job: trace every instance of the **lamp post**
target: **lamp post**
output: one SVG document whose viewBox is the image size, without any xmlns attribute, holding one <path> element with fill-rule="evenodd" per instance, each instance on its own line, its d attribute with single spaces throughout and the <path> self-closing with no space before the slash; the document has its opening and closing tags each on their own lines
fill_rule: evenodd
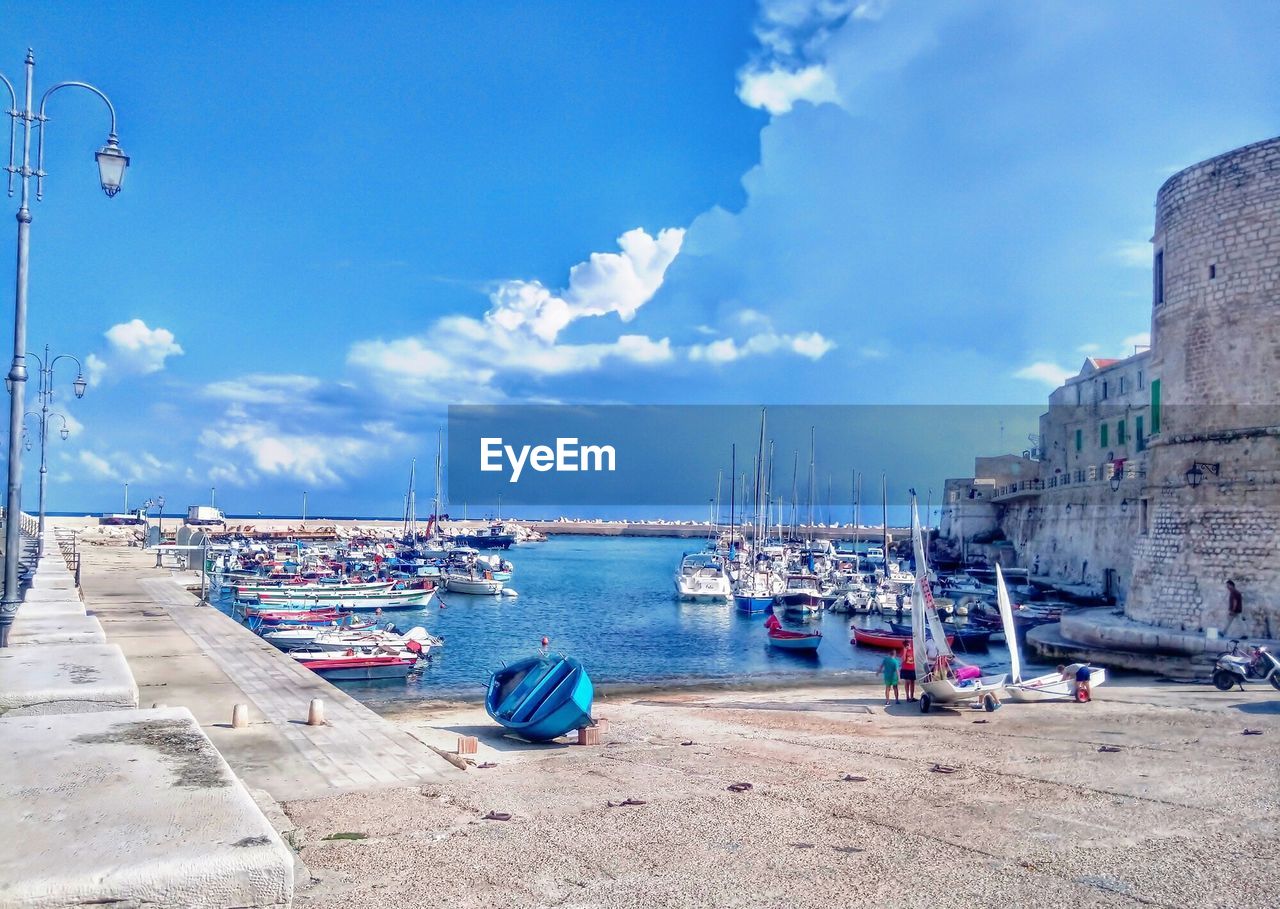
<svg viewBox="0 0 1280 909">
<path fill-rule="evenodd" d="M 54 366 L 58 360 L 69 359 L 76 363 L 78 371 L 72 386 L 75 396 L 82 399 L 88 384 L 84 376 L 83 366 L 77 357 L 66 354 L 51 356 L 49 346 L 45 345 L 43 357 L 27 351 L 27 356 L 40 364 L 38 391 L 41 407 L 39 414 L 28 413 L 23 416 L 38 415 L 40 428 L 39 507 L 38 554 L 43 557 L 45 545 L 45 511 L 47 471 L 46 445 L 49 417 L 57 417 L 62 420 L 61 439 L 66 440 L 71 432 L 64 415 L 50 411 L 49 405 L 53 398 Z"/>
<path fill-rule="evenodd" d="M 33 176 L 36 180 L 35 199 L 43 199 L 43 145 L 48 100 L 63 88 L 82 88 L 99 97 L 107 106 L 110 122 L 106 144 L 96 152 L 101 186 L 109 198 L 116 195 L 121 188 L 129 159 L 118 146 L 115 108 L 101 90 L 87 83 L 75 81 L 59 82 L 43 92 L 38 108 L 33 108 L 35 62 L 33 52 L 29 49 L 24 62 L 25 84 L 20 108 L 19 96 L 12 83 L 1 74 L 0 81 L 10 94 L 12 104 L 7 112 L 11 119 L 9 163 L 6 168 L 9 197 L 14 195 L 15 176 L 20 180 L 20 204 L 16 216 L 18 224 L 13 362 L 8 377 L 10 388 L 10 407 L 5 540 L 5 565 L 3 597 L 0 601 L 0 648 L 8 645 L 9 630 L 20 602 L 19 572 L 21 495 L 21 432 L 25 409 L 25 386 L 27 379 L 25 357 L 30 223 L 30 183 Z M 31 148 L 33 131 L 36 139 L 35 167 L 32 163 Z M 19 127 L 22 133 L 20 147 L 18 141 Z"/>
</svg>

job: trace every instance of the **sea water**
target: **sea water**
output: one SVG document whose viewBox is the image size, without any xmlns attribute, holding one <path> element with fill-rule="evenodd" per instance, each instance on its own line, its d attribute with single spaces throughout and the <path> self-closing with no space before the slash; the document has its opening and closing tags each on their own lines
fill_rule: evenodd
<svg viewBox="0 0 1280 909">
<path fill-rule="evenodd" d="M 682 554 L 704 548 L 698 539 L 568 536 L 553 536 L 548 542 L 516 546 L 504 554 L 516 567 L 510 585 L 518 597 L 481 597 L 445 592 L 421 609 L 384 611 L 382 621 L 393 621 L 403 631 L 419 624 L 446 643 L 431 650 L 429 661 L 406 680 L 340 684 L 344 691 L 371 704 L 408 700 L 482 700 L 489 675 L 501 665 L 536 653 L 545 635 L 550 650 L 580 658 L 596 684 L 607 689 L 652 685 L 764 682 L 851 678 L 854 671 L 876 672 L 886 652 L 851 645 L 850 622 L 876 628 L 884 625 L 882 618 L 829 614 L 788 628 L 820 628 L 825 636 L 816 656 L 779 650 L 767 644 L 763 615 L 743 616 L 729 603 L 694 603 L 677 600 L 674 579 Z M 1004 645 L 993 643 L 988 654 L 961 655 L 964 660 L 997 671 L 1008 671 L 1008 656 Z"/>
</svg>

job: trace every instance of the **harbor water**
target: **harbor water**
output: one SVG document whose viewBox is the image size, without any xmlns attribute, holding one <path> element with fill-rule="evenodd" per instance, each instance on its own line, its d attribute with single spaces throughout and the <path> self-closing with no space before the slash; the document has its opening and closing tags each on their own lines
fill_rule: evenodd
<svg viewBox="0 0 1280 909">
<path fill-rule="evenodd" d="M 445 592 L 421 609 L 385 611 L 382 621 L 393 621 L 402 631 L 419 624 L 446 642 L 431 651 L 430 661 L 404 680 L 341 684 L 344 691 L 372 705 L 425 700 L 480 701 L 490 673 L 503 664 L 537 652 L 545 635 L 550 648 L 580 658 L 603 690 L 723 682 L 791 682 L 877 671 L 886 652 L 851 645 L 850 622 L 876 628 L 886 623 L 881 617 L 828 614 L 802 627 L 820 627 L 825 637 L 816 655 L 780 651 L 767 644 L 762 615 L 741 615 L 728 603 L 682 603 L 675 596 L 674 577 L 682 554 L 699 550 L 699 540 L 664 538 L 562 536 L 543 543 L 514 547 L 506 555 L 516 566 L 510 586 L 518 597 L 481 597 Z M 1008 655 L 1004 645 L 993 642 L 989 652 L 961 656 L 965 660 L 1000 672 L 1008 668 Z M 910 622 L 909 611 L 897 620 Z"/>
</svg>

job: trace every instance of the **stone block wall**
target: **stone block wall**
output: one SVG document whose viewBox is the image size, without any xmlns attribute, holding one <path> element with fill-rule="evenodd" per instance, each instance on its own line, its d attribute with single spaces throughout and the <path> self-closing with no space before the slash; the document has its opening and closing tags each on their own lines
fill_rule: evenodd
<svg viewBox="0 0 1280 909">
<path fill-rule="evenodd" d="M 1177 628 L 1223 627 L 1227 619 L 1225 579 L 1234 578 L 1244 597 L 1248 633 L 1280 635 L 1280 377 L 1280 137 L 1231 151 L 1175 174 L 1158 192 L 1153 249 L 1162 262 L 1163 293 L 1153 293 L 1153 344 L 1150 373 L 1162 383 L 1162 430 L 1151 441 L 1149 473 L 1141 497 L 1147 501 L 1148 525 L 1134 546 L 1133 585 L 1125 610 L 1132 618 Z M 1202 463 L 1200 485 L 1193 486 L 1188 471 Z"/>
</svg>

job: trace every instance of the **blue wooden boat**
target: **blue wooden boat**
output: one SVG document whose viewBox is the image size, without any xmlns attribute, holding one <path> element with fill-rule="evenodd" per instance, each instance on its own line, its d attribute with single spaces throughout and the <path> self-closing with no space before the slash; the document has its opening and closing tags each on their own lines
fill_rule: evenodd
<svg viewBox="0 0 1280 909">
<path fill-rule="evenodd" d="M 733 598 L 735 606 L 739 612 L 749 615 L 763 613 L 774 603 L 773 595 L 759 596 L 754 596 L 742 594 L 734 594 Z"/>
<path fill-rule="evenodd" d="M 486 711 L 493 720 L 527 740 L 535 742 L 549 741 L 572 731 L 592 725 L 591 710 L 595 688 L 580 661 L 574 658 L 548 654 L 540 654 L 513 663 L 493 673 L 490 680 L 486 697 Z"/>
</svg>

